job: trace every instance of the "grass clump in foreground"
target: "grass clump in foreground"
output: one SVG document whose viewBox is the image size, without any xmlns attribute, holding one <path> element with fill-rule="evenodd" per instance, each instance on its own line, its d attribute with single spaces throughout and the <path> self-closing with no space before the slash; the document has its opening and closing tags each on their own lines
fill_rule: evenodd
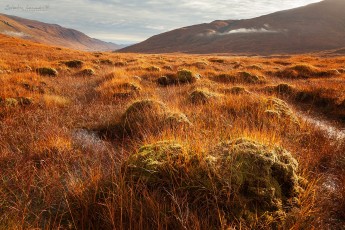
<svg viewBox="0 0 345 230">
<path fill-rule="evenodd" d="M 210 221 L 216 226 L 220 226 L 219 220 L 212 214 L 221 212 L 228 221 L 232 222 L 236 220 L 245 223 L 249 227 L 255 227 L 266 225 L 265 227 L 281 225 L 286 221 L 291 209 L 299 206 L 299 194 L 304 190 L 299 186 L 298 163 L 286 150 L 279 148 L 270 149 L 266 146 L 247 139 L 238 139 L 232 141 L 219 143 L 209 154 L 199 155 L 175 142 L 165 141 L 143 146 L 135 154 L 131 155 L 126 164 L 126 178 L 131 181 L 135 181 L 141 184 L 145 184 L 151 192 L 159 192 L 165 194 L 165 199 L 169 199 L 168 194 L 174 194 L 179 197 L 184 197 L 191 204 L 190 208 L 201 214 L 206 214 L 206 218 L 216 218 Z"/>
</svg>

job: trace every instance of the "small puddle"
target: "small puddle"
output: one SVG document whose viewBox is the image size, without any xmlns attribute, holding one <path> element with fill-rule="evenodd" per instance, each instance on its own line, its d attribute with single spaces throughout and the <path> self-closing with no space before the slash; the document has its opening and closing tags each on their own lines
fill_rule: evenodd
<svg viewBox="0 0 345 230">
<path fill-rule="evenodd" d="M 72 135 L 74 143 L 75 144 L 85 149 L 96 151 L 104 151 L 107 149 L 106 144 L 106 143 L 99 138 L 95 133 L 82 129 L 77 129 L 79 130 L 75 130 Z"/>
<path fill-rule="evenodd" d="M 301 119 L 310 124 L 318 128 L 323 132 L 330 138 L 334 140 L 341 141 L 345 141 L 345 129 L 341 129 L 337 127 L 328 121 L 322 120 L 316 117 L 312 117 L 311 115 L 307 115 L 302 113 L 298 113 L 298 114 L 301 118 Z"/>
</svg>

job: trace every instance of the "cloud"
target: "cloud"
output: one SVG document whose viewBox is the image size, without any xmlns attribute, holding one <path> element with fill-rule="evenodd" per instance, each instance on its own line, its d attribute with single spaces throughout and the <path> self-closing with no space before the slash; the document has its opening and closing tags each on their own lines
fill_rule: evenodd
<svg viewBox="0 0 345 230">
<path fill-rule="evenodd" d="M 275 30 L 268 27 L 264 27 L 260 28 L 241 28 L 233 30 L 228 31 L 226 34 L 230 34 L 247 33 L 276 33 L 287 32 L 287 30 L 286 29 L 282 30 Z"/>
<path fill-rule="evenodd" d="M 250 18 L 277 11 L 300 6 L 321 0 L 230 0 L 226 1 L 222 0 L 120 0 L 62 0 L 58 1 L 52 0 L 0 0 L 0 11 L 6 14 L 13 15 L 45 22 L 59 24 L 66 27 L 76 29 L 100 39 L 109 37 L 108 41 L 114 41 L 120 43 L 133 43 L 139 40 L 144 40 L 153 35 L 173 29 L 200 23 L 209 22 L 218 19 L 239 19 Z M 19 6 L 25 7 L 28 6 L 33 8 L 46 7 L 46 11 L 30 11 L 20 10 Z M 4 10 L 12 6 L 18 10 Z M 120 36 L 117 40 L 116 35 L 127 35 L 125 36 Z"/>
</svg>

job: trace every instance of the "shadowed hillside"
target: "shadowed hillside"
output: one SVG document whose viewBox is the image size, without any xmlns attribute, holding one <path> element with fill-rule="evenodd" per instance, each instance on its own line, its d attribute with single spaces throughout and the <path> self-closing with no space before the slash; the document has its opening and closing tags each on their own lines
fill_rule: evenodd
<svg viewBox="0 0 345 230">
<path fill-rule="evenodd" d="M 345 1 L 341 0 L 326 0 L 321 2 L 298 8 L 279 12 L 251 19 L 239 20 L 215 21 L 211 23 L 186 27 L 158 35 L 154 36 L 143 42 L 120 50 L 126 52 L 162 53 L 171 52 L 200 53 L 225 53 L 248 54 L 260 54 L 303 53 L 341 48 L 345 47 Z"/>
<path fill-rule="evenodd" d="M 36 42 L 65 47 L 81 50 L 88 51 L 110 51 L 118 49 L 122 47 L 115 44 L 101 41 L 90 37 L 76 30 L 70 29 L 65 28 L 58 25 L 52 24 L 43 23 L 41 22 L 3 14 L 0 14 L 0 33 L 14 37 L 18 37 Z"/>
</svg>

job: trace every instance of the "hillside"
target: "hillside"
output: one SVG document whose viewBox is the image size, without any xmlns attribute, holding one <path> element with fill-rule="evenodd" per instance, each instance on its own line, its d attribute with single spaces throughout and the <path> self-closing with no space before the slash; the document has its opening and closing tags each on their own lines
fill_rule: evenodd
<svg viewBox="0 0 345 230">
<path fill-rule="evenodd" d="M 78 31 L 73 29 L 69 29 L 53 24 L 49 24 L 41 22 L 3 14 L 0 14 L 0 33 L 3 34 L 15 37 L 19 37 L 25 39 L 41 43 L 70 48 L 87 51 L 108 51 L 115 50 L 121 47 L 112 43 L 104 42 L 100 40 L 88 37 L 88 36 Z"/>
<path fill-rule="evenodd" d="M 294 9 L 279 12 L 251 19 L 241 20 L 237 20 L 215 21 L 211 23 L 191 26 L 175 30 L 154 36 L 141 43 L 122 49 L 121 52 L 169 53 L 174 52 L 197 53 L 225 53 L 248 54 L 283 54 L 303 53 L 333 49 L 343 48 L 345 45 L 345 1 L 341 0 L 326 0 L 321 2 Z"/>
</svg>

